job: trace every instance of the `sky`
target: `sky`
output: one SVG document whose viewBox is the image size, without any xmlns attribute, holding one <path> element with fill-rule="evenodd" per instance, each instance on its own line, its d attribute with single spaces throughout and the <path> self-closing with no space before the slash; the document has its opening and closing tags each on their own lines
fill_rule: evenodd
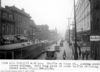
<svg viewBox="0 0 100 72">
<path fill-rule="evenodd" d="M 62 33 L 63 34 L 64 34 L 67 28 L 68 22 L 67 18 L 71 17 L 70 18 L 73 16 L 73 0 L 2 0 L 2 6 L 4 7 L 6 5 L 10 6 L 14 5 L 19 8 L 21 9 L 24 8 L 25 12 L 29 13 L 30 15 L 37 25 L 46 24 L 48 25 L 50 29 L 54 29 L 56 28 L 58 32 Z"/>
</svg>

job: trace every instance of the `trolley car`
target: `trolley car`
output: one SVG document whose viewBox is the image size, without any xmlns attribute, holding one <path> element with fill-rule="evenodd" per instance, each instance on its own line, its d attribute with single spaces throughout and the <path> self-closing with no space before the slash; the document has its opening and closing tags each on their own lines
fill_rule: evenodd
<svg viewBox="0 0 100 72">
<path fill-rule="evenodd" d="M 55 60 L 57 56 L 56 53 L 55 48 L 48 48 L 46 52 L 46 59 L 49 60 Z"/>
</svg>

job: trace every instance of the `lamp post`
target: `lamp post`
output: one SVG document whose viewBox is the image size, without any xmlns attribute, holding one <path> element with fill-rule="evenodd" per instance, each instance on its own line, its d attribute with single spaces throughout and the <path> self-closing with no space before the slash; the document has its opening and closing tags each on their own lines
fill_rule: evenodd
<svg viewBox="0 0 100 72">
<path fill-rule="evenodd" d="M 76 15 L 75 4 L 75 0 L 74 1 L 74 19 L 75 31 L 75 40 L 74 49 L 75 47 L 74 59 L 77 60 L 78 59 L 77 46 L 77 33 L 76 20 Z"/>
</svg>

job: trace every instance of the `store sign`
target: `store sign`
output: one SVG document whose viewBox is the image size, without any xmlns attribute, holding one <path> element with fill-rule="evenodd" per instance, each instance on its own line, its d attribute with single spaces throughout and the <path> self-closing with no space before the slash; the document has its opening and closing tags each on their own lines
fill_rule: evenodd
<svg viewBox="0 0 100 72">
<path fill-rule="evenodd" d="M 90 41 L 100 41 L 100 36 L 90 36 Z"/>
</svg>

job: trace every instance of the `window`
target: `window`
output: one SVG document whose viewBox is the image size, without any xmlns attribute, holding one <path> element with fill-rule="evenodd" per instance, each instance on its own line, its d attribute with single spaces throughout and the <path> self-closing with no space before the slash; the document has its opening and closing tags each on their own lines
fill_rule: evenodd
<svg viewBox="0 0 100 72">
<path fill-rule="evenodd" d="M 9 14 L 9 19 L 12 20 L 13 20 L 13 15 Z"/>
<path fill-rule="evenodd" d="M 5 24 L 2 24 L 2 33 L 5 34 L 6 26 Z"/>
<path fill-rule="evenodd" d="M 7 13 L 5 11 L 3 14 L 3 18 L 7 18 Z"/>
</svg>

